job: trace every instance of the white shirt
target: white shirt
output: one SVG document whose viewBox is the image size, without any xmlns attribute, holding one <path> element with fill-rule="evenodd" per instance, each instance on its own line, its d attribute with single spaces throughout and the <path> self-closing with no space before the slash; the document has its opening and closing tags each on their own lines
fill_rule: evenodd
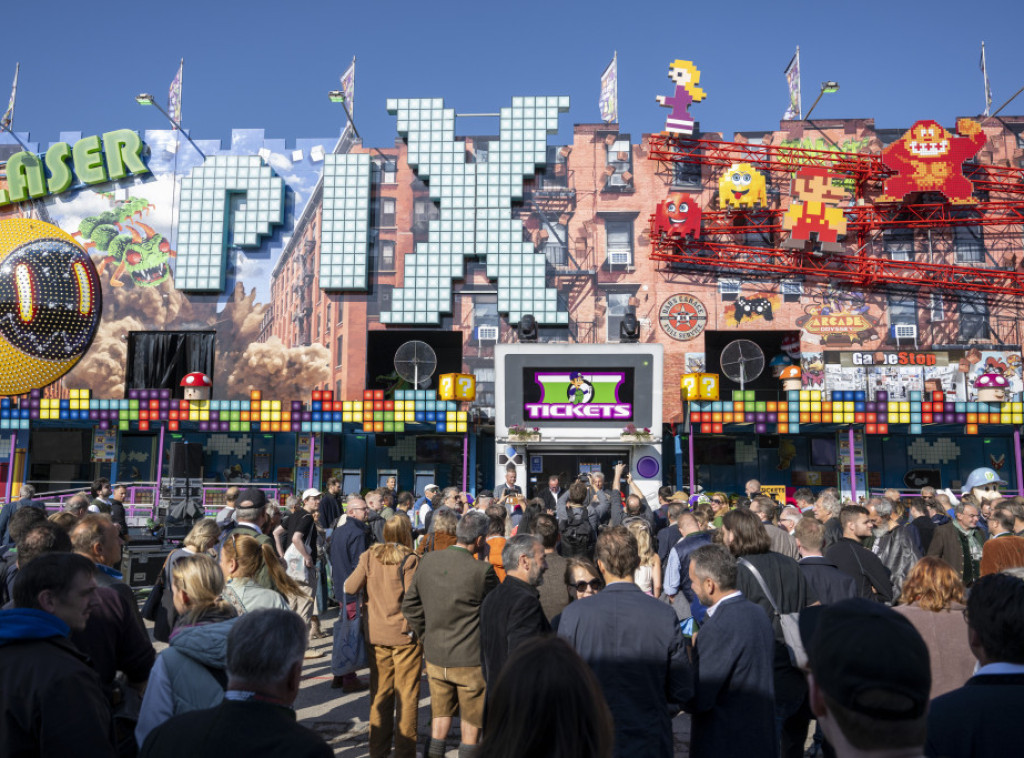
<svg viewBox="0 0 1024 758">
<path fill-rule="evenodd" d="M 722 598 L 713 605 L 707 609 L 707 616 L 711 617 L 721 604 L 737 596 L 742 597 L 742 592 L 738 590 L 734 590 L 733 592 Z"/>
</svg>

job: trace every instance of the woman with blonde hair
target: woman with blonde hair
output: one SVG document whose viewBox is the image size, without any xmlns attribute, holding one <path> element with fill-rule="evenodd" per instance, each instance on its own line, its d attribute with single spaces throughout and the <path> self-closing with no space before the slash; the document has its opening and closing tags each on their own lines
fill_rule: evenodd
<svg viewBox="0 0 1024 758">
<path fill-rule="evenodd" d="M 169 639 L 169 647 L 159 654 L 150 674 L 135 733 L 139 744 L 143 743 L 149 732 L 172 716 L 194 710 L 214 707 L 222 701 L 227 681 L 225 672 L 227 636 L 237 617 L 236 610 L 220 598 L 226 584 L 221 570 L 211 557 L 203 554 L 180 556 L 171 569 L 171 588 L 178 619 Z"/>
<path fill-rule="evenodd" d="M 261 544 L 253 537 L 235 532 L 222 545 L 219 564 L 227 581 L 222 597 L 233 606 L 239 615 L 259 608 L 288 609 L 290 606 L 286 598 L 294 596 L 306 597 L 301 588 L 282 568 L 270 543 Z M 255 581 L 256 575 L 265 565 L 274 589 L 263 587 Z"/>
<path fill-rule="evenodd" d="M 633 519 L 627 524 L 627 528 L 637 541 L 640 559 L 640 564 L 634 572 L 634 582 L 641 590 L 655 598 L 661 597 L 661 559 L 653 548 L 650 527 L 643 519 Z"/>
<path fill-rule="evenodd" d="M 421 642 L 415 639 L 401 610 L 405 592 L 418 566 L 419 558 L 412 550 L 412 531 L 410 519 L 401 512 L 387 520 L 383 528 L 384 543 L 374 545 L 362 554 L 356 567 L 344 584 L 345 594 L 365 593 L 367 609 L 365 631 L 371 651 L 370 680 L 369 755 L 373 758 L 383 758 L 390 754 L 393 737 L 396 758 L 414 758 L 416 749 L 418 703 L 423 652 Z M 396 706 L 398 715 L 397 732 L 395 728 Z"/>
<path fill-rule="evenodd" d="M 174 550 L 167 556 L 160 576 L 157 580 L 160 590 L 155 586 L 153 590 L 162 592 L 159 605 L 149 619 L 154 622 L 154 639 L 167 643 L 170 635 L 176 624 L 178 616 L 171 591 L 173 567 L 178 560 L 184 557 L 199 555 L 217 556 L 214 549 L 221 535 L 221 529 L 213 518 L 205 518 L 196 522 L 183 541 L 182 547 Z"/>
<path fill-rule="evenodd" d="M 943 560 L 932 556 L 925 556 L 919 560 L 909 572 L 903 584 L 900 604 L 894 608 L 906 617 L 920 633 L 928 648 L 932 672 L 931 699 L 961 687 L 972 676 L 976 661 L 968 644 L 967 625 L 964 615 L 965 588 L 957 572 Z"/>
</svg>

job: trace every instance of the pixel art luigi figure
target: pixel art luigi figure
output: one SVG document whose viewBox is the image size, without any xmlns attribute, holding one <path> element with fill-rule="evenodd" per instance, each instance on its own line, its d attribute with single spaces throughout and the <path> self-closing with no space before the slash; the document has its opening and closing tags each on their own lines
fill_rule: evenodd
<svg viewBox="0 0 1024 758">
<path fill-rule="evenodd" d="M 692 61 L 676 60 L 670 65 L 668 76 L 675 83 L 674 94 L 670 96 L 659 95 L 655 98 L 661 106 L 672 108 L 666 120 L 665 131 L 678 134 L 693 135 L 694 121 L 688 110 L 690 104 L 704 100 L 707 94 L 698 85 L 701 74 Z"/>
<path fill-rule="evenodd" d="M 570 384 L 567 390 L 567 399 L 574 405 L 584 404 L 590 401 L 593 395 L 593 386 L 583 378 L 583 372 L 575 371 L 570 374 Z"/>
</svg>

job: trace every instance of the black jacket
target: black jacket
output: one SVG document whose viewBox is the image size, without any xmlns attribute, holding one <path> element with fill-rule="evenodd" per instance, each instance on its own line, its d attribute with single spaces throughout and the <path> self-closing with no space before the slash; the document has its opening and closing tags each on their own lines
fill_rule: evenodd
<svg viewBox="0 0 1024 758">
<path fill-rule="evenodd" d="M 289 756 L 295 758 L 330 758 L 335 753 L 318 734 L 296 722 L 295 711 L 272 703 L 251 700 L 244 702 L 225 700 L 214 708 L 187 712 L 174 717 L 150 732 L 143 744 L 140 755 L 146 758 L 179 758 L 184 755 L 193 758 L 221 758 L 225 756 Z"/>
<path fill-rule="evenodd" d="M 1021 748 L 1020 737 L 1013 725 L 1020 716 L 1020 705 L 1024 700 L 1024 674 L 1004 674 L 1000 675 L 977 675 L 968 680 L 965 686 L 932 700 L 928 716 L 928 733 L 925 749 L 926 756 L 949 758 L 972 758 L 976 756 L 1004 756 L 1019 755 Z"/>
<path fill-rule="evenodd" d="M 825 549 L 824 556 L 842 571 L 853 577 L 857 584 L 860 597 L 891 603 L 893 599 L 893 593 L 890 572 L 877 556 L 858 542 L 845 537 L 838 542 Z"/>
<path fill-rule="evenodd" d="M 837 568 L 833 563 L 822 557 L 804 557 L 799 562 L 800 568 L 812 592 L 823 605 L 831 604 L 844 599 L 854 598 L 859 596 L 857 583 L 852 577 Z"/>
<path fill-rule="evenodd" d="M 110 708 L 97 674 L 87 663 L 85 657 L 61 632 L 67 633 L 67 626 L 49 614 L 27 609 L 0 610 L 0 751 L 6 756 L 87 756 L 101 758 L 115 756 L 113 724 Z"/>
<path fill-rule="evenodd" d="M 508 657 L 518 646 L 534 637 L 551 631 L 551 627 L 542 609 L 538 589 L 511 575 L 507 575 L 504 581 L 484 598 L 480 613 L 481 661 L 485 680 L 489 689 L 494 685 Z"/>
</svg>

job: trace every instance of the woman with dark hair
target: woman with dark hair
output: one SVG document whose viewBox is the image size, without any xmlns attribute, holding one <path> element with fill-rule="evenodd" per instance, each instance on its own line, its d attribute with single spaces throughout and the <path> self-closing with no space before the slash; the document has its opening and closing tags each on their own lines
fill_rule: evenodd
<svg viewBox="0 0 1024 758">
<path fill-rule="evenodd" d="M 539 515 L 545 512 L 545 506 L 544 501 L 540 498 L 534 498 L 529 500 L 524 508 L 519 522 L 512 531 L 512 536 L 522 534 L 535 533 L 536 520 Z"/>
<path fill-rule="evenodd" d="M 490 758 L 611 758 L 614 738 L 612 717 L 597 680 L 589 667 L 568 643 L 557 637 L 543 637 L 524 643 L 509 658 L 488 697 L 487 729 L 475 755 Z"/>
<path fill-rule="evenodd" d="M 568 603 L 592 597 L 604 587 L 603 577 L 592 561 L 588 557 L 579 556 L 567 558 L 564 576 L 564 581 L 568 596 Z M 553 630 L 557 632 L 561 614 L 559 613 L 549 620 Z M 549 581 L 555 581 L 555 577 L 550 577 Z"/>
<path fill-rule="evenodd" d="M 723 515 L 721 530 L 722 542 L 738 560 L 736 588 L 749 600 L 761 606 L 772 622 L 775 639 L 774 671 L 776 731 L 781 737 L 781 758 L 802 758 L 809 724 L 809 709 L 804 707 L 807 697 L 807 686 L 803 674 L 791 662 L 778 615 L 797 612 L 817 601 L 810 591 L 798 563 L 790 557 L 770 551 L 771 540 L 759 516 L 747 508 L 738 508 Z"/>
<path fill-rule="evenodd" d="M 904 582 L 901 595 L 901 604 L 894 609 L 906 616 L 922 636 L 929 651 L 932 673 L 931 700 L 960 687 L 973 675 L 976 661 L 968 643 L 967 624 L 964 614 L 965 587 L 957 572 L 944 561 L 932 556 L 925 556 L 919 560 L 909 572 Z"/>
</svg>

